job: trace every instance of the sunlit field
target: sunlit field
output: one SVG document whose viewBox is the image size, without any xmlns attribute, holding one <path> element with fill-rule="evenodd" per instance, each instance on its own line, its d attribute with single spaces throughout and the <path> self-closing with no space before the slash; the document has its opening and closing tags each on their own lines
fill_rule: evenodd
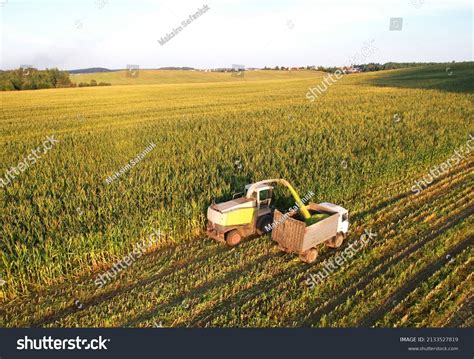
<svg viewBox="0 0 474 359">
<path fill-rule="evenodd" d="M 95 80 L 109 82 L 112 86 L 12 92 L 1 92 L 0 146 L 1 177 L 51 136 L 59 141 L 0 190 L 2 204 L 0 242 L 0 275 L 6 283 L 0 287 L 0 327 L 35 326 L 191 326 L 256 327 L 292 326 L 371 326 L 394 327 L 473 326 L 473 315 L 458 315 L 472 298 L 473 218 L 473 159 L 470 151 L 416 194 L 413 185 L 465 147 L 474 131 L 473 82 L 474 63 L 463 63 L 444 68 L 398 70 L 346 75 L 311 102 L 306 96 L 308 89 L 320 85 L 326 73 L 311 71 L 248 71 L 243 74 L 140 70 L 137 77 L 130 77 L 126 71 L 70 76 L 74 82 Z M 314 191 L 313 201 L 338 203 L 350 211 L 350 234 L 342 248 L 323 250 L 314 264 L 303 264 L 296 256 L 279 251 L 269 235 L 248 239 L 232 249 L 205 237 L 206 208 L 214 201 L 228 200 L 246 184 L 268 178 L 286 178 L 301 194 Z M 368 229 L 378 235 L 348 262 L 311 290 L 304 282 Z M 93 281 L 134 249 L 135 245 L 159 229 L 161 236 L 146 248 L 145 254 L 100 288 Z M 106 180 L 152 144 L 156 145 L 140 161 L 109 184 Z M 276 207 L 286 209 L 294 202 L 288 192 L 278 190 Z"/>
</svg>

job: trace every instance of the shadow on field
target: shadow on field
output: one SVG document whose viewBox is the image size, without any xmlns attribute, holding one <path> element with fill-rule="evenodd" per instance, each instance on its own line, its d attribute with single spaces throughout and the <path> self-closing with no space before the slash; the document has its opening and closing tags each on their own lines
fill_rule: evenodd
<svg viewBox="0 0 474 359">
<path fill-rule="evenodd" d="M 404 285 L 397 289 L 392 293 L 390 295 L 380 307 L 377 307 L 367 314 L 357 323 L 356 327 L 372 327 L 399 303 L 413 291 L 420 286 L 420 284 L 428 279 L 437 271 L 449 263 L 449 256 L 455 257 L 468 247 L 473 245 L 474 241 L 474 236 L 470 235 L 461 242 L 445 251 L 442 255 L 437 257 L 436 260 L 423 267 L 416 275 L 407 281 Z"/>
<path fill-rule="evenodd" d="M 241 291 L 236 295 L 226 299 L 212 307 L 205 310 L 195 316 L 187 325 L 201 327 L 205 325 L 214 318 L 229 311 L 233 308 L 236 308 L 252 300 L 264 292 L 268 291 L 282 284 L 288 280 L 300 274 L 305 272 L 329 258 L 333 256 L 336 252 L 332 250 L 328 250 L 319 256 L 317 261 L 311 264 L 307 264 L 299 261 L 296 262 L 288 268 L 280 272 L 275 276 L 265 279 L 246 289 Z M 294 255 L 281 252 L 277 254 L 283 257 L 286 256 L 293 259 L 298 258 Z M 352 240 L 347 240 L 339 249 L 340 252 L 346 248 Z M 353 236 L 349 239 L 353 239 L 357 236 Z"/>
<path fill-rule="evenodd" d="M 173 273 L 190 265 L 202 262 L 207 262 L 211 256 L 219 255 L 232 249 L 232 248 L 223 245 L 219 245 L 218 247 L 210 249 L 209 251 L 199 256 L 179 261 L 170 265 L 167 269 L 147 278 L 138 281 L 132 284 L 107 291 L 93 296 L 88 299 L 81 302 L 82 305 L 80 310 L 75 304 L 71 305 L 31 323 L 31 327 L 40 327 L 54 322 L 68 315 L 83 311 L 88 308 L 113 298 L 116 296 L 129 292 L 138 287 L 147 285 L 157 281 Z M 251 238 L 245 241 L 247 244 L 256 238 Z M 175 250 L 179 250 L 178 246 Z"/>
<path fill-rule="evenodd" d="M 230 311 L 234 308 L 237 308 L 250 301 L 265 291 L 272 289 L 274 287 L 279 285 L 298 274 L 299 272 L 307 270 L 311 266 L 300 262 L 298 262 L 282 272 L 278 273 L 278 277 L 269 278 L 258 283 L 240 292 L 235 296 L 230 297 L 210 308 L 205 310 L 188 323 L 188 326 L 204 327 L 208 323 L 214 318 L 218 317 L 220 315 Z M 279 254 L 282 256 L 288 255 L 283 252 Z"/>
<path fill-rule="evenodd" d="M 425 89 L 433 89 L 450 92 L 463 93 L 474 93 L 474 62 L 465 62 L 461 63 L 456 63 L 440 65 L 435 65 L 395 70 L 384 73 L 379 77 L 367 80 L 369 84 L 377 86 L 386 87 L 414 88 Z"/>
<path fill-rule="evenodd" d="M 262 256 L 253 262 L 250 262 L 240 269 L 227 273 L 219 279 L 216 279 L 198 286 L 189 291 L 176 296 L 171 300 L 166 303 L 159 305 L 151 310 L 130 320 L 122 325 L 125 327 L 133 326 L 133 325 L 152 318 L 161 311 L 166 311 L 181 304 L 186 299 L 198 297 L 210 290 L 232 281 L 251 269 L 253 267 L 266 262 L 279 254 L 269 253 Z"/>
</svg>

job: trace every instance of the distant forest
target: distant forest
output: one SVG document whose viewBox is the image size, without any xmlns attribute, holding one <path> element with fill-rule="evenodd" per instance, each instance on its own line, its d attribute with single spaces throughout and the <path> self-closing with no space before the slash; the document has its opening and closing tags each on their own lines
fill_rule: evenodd
<svg viewBox="0 0 474 359">
<path fill-rule="evenodd" d="M 333 73 L 338 70 L 342 70 L 344 68 L 350 68 L 356 72 L 366 72 L 397 69 L 423 66 L 434 65 L 439 65 L 444 63 L 426 62 L 427 63 L 416 62 L 409 62 L 403 63 L 389 62 L 384 64 L 377 63 L 359 64 L 353 64 L 349 66 L 339 67 L 335 66 L 331 67 L 317 66 L 311 66 L 293 67 L 277 66 L 273 68 L 265 66 L 262 70 L 286 70 L 295 69 L 304 70 L 302 69 L 311 70 L 322 71 L 324 72 Z"/>
<path fill-rule="evenodd" d="M 0 71 L 0 91 L 11 91 L 30 90 L 54 88 L 59 88 L 76 87 L 76 84 L 71 81 L 68 72 L 62 71 L 55 69 L 38 70 L 34 68 L 20 68 L 20 69 L 4 71 Z M 91 80 L 90 83 L 80 83 L 77 87 L 94 86 L 106 86 L 111 84 L 102 82 L 97 84 L 95 80 Z"/>
<path fill-rule="evenodd" d="M 393 62 L 383 63 L 385 64 L 376 63 L 372 63 L 356 65 L 352 65 L 353 68 L 357 69 L 361 72 L 365 72 L 387 70 L 415 67 L 422 66 L 434 65 L 438 65 L 441 63 L 429 62 L 426 63 L 416 62 L 399 63 Z M 341 67 L 324 67 L 320 66 L 315 68 L 316 70 L 333 73 Z"/>
</svg>

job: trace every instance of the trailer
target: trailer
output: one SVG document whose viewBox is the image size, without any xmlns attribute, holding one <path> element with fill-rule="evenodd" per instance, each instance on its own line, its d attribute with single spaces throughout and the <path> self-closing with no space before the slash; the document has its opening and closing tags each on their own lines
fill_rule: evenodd
<svg viewBox="0 0 474 359">
<path fill-rule="evenodd" d="M 278 247 L 285 252 L 298 254 L 300 259 L 307 263 L 311 263 L 315 261 L 318 255 L 318 248 L 323 242 L 327 247 L 335 248 L 340 247 L 347 236 L 349 224 L 348 211 L 343 207 L 330 203 L 325 202 L 320 204 L 310 203 L 306 206 L 312 217 L 320 215 L 320 219 L 315 223 L 308 225 L 303 218 L 300 217 L 298 212 L 283 214 L 275 208 L 273 220 L 272 240 L 278 243 Z"/>
</svg>

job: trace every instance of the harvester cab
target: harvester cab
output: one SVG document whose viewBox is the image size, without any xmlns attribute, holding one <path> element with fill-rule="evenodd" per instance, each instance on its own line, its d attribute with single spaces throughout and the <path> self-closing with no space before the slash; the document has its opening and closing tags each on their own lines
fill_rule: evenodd
<svg viewBox="0 0 474 359">
<path fill-rule="evenodd" d="M 256 200 L 256 206 L 258 211 L 257 216 L 260 217 L 267 214 L 271 214 L 271 208 L 270 206 L 272 201 L 273 191 L 274 187 L 270 185 L 262 184 L 257 186 L 252 189 L 251 198 Z M 244 193 L 247 193 L 252 186 L 252 184 L 246 184 Z"/>
</svg>

